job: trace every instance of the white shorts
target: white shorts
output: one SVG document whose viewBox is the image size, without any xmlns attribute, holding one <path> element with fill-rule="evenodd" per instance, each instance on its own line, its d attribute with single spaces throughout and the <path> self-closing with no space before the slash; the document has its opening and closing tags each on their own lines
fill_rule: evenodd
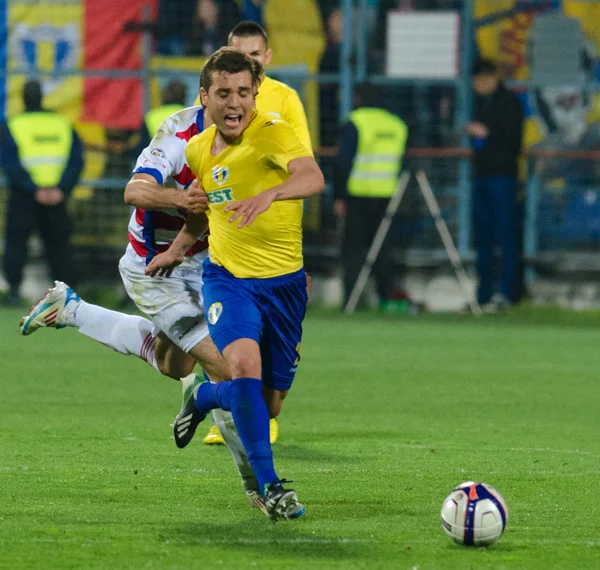
<svg viewBox="0 0 600 570">
<path fill-rule="evenodd" d="M 175 269 L 170 277 L 150 277 L 143 274 L 146 267 L 145 259 L 136 254 L 132 246 L 128 245 L 127 249 L 119 263 L 119 269 L 126 292 L 139 309 L 150 318 L 155 328 L 163 332 L 176 345 L 187 353 L 210 333 L 204 318 L 204 304 L 202 294 L 202 263 L 207 254 L 201 253 L 186 260 L 185 264 Z"/>
</svg>

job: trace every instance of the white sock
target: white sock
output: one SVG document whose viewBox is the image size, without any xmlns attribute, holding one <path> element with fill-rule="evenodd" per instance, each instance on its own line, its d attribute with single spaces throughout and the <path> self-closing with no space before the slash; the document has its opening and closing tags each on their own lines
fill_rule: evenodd
<svg viewBox="0 0 600 570">
<path fill-rule="evenodd" d="M 220 409 L 213 409 L 212 414 L 213 418 L 221 434 L 231 453 L 239 473 L 242 478 L 243 485 L 245 490 L 258 490 L 258 485 L 257 481 L 238 433 L 231 413 Z"/>
<path fill-rule="evenodd" d="M 125 314 L 81 301 L 74 310 L 74 325 L 83 334 L 122 354 L 138 356 L 159 371 L 154 348 L 155 348 L 156 336 L 153 332 L 153 326 L 150 321 L 142 317 Z"/>
</svg>

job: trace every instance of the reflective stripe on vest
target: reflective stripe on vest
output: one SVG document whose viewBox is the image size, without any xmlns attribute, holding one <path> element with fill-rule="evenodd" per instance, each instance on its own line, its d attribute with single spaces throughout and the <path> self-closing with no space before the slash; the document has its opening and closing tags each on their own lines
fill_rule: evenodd
<svg viewBox="0 0 600 570">
<path fill-rule="evenodd" d="M 358 133 L 358 146 L 351 173 L 348 182 L 348 193 L 353 196 L 374 198 L 383 197 L 391 197 L 396 190 L 401 164 L 401 160 L 405 150 L 408 131 L 406 124 L 395 115 L 385 110 L 377 108 L 360 108 L 350 114 L 350 120 L 356 128 Z"/>
<path fill-rule="evenodd" d="M 180 111 L 186 107 L 176 104 L 169 105 L 162 105 L 147 112 L 144 118 L 146 127 L 151 138 L 155 135 L 162 122 L 172 115 Z"/>
<path fill-rule="evenodd" d="M 8 125 L 9 129 L 18 149 L 19 159 L 23 167 L 29 174 L 35 185 L 39 187 L 56 187 L 60 181 L 68 161 L 71 150 L 73 138 L 72 126 L 66 118 L 58 114 L 50 112 L 27 112 L 8 119 Z"/>
</svg>

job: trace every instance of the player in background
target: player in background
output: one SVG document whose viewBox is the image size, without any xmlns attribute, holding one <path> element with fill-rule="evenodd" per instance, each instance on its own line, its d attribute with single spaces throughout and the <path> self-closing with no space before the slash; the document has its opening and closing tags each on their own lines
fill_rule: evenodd
<svg viewBox="0 0 600 570">
<path fill-rule="evenodd" d="M 269 417 L 277 417 L 293 381 L 300 358 L 299 351 L 307 300 L 306 281 L 302 252 L 302 199 L 319 194 L 324 188 L 323 176 L 310 151 L 304 147 L 287 123 L 255 109 L 255 91 L 260 82 L 255 62 L 236 48 L 220 48 L 208 59 L 201 76 L 201 97 L 215 124 L 190 141 L 186 149 L 187 160 L 209 202 L 208 214 L 210 231 L 209 258 L 204 263 L 203 288 L 211 337 L 228 364 L 233 380 L 222 382 L 204 382 L 195 388 L 174 422 L 174 435 L 178 447 L 185 447 L 191 440 L 197 426 L 213 408 L 230 410 L 257 480 L 267 513 L 273 520 L 297 518 L 306 512 L 294 491 L 286 488 L 275 472 L 269 436 Z M 170 249 L 154 258 L 145 271 L 151 275 L 167 275 L 184 260 L 184 253 L 197 239 L 193 214 L 188 219 Z"/>
<path fill-rule="evenodd" d="M 293 128 L 301 143 L 308 149 L 312 151 L 311 140 L 304 108 L 297 92 L 286 84 L 275 80 L 265 75 L 263 71 L 258 95 L 256 97 L 256 108 L 284 120 Z M 241 51 L 256 61 L 260 62 L 263 68 L 269 65 L 273 56 L 273 52 L 268 46 L 268 36 L 263 27 L 253 21 L 243 21 L 235 26 L 230 33 L 228 40 L 229 45 Z M 208 445 L 224 443 L 217 424 L 213 424 L 203 442 Z M 271 443 L 276 441 L 278 434 L 277 420 L 273 418 L 270 425 Z M 196 98 L 196 104 L 200 104 L 200 98 Z"/>
<path fill-rule="evenodd" d="M 185 401 L 197 381 L 193 369 L 197 362 L 212 380 L 224 380 L 230 377 L 227 366 L 210 338 L 204 316 L 203 300 L 200 292 L 202 285 L 202 263 L 207 254 L 207 241 L 195 240 L 185 252 L 184 260 L 170 278 L 151 278 L 144 274 L 145 267 L 157 253 L 167 250 L 187 218 L 185 213 L 200 213 L 206 209 L 207 198 L 183 189 L 195 183 L 195 177 L 185 161 L 185 148 L 188 140 L 212 123 L 210 117 L 200 105 L 173 114 L 162 123 L 150 144 L 139 156 L 133 175 L 125 190 L 125 202 L 135 207 L 128 226 L 129 246 L 118 264 L 126 291 L 147 318 L 125 314 L 85 302 L 65 283 L 57 282 L 21 322 L 21 334 L 28 335 L 43 327 L 60 328 L 73 325 L 83 334 L 122 354 L 137 356 L 164 375 L 177 380 L 182 379 L 182 389 Z M 221 415 L 216 412 L 215 417 L 221 428 L 239 471 L 248 500 L 254 507 L 263 508 L 262 502 L 258 500 L 257 483 L 229 413 Z M 167 188 L 163 184 L 170 177 L 175 183 L 177 188 Z M 199 219 L 198 233 L 205 233 L 206 223 Z"/>
</svg>

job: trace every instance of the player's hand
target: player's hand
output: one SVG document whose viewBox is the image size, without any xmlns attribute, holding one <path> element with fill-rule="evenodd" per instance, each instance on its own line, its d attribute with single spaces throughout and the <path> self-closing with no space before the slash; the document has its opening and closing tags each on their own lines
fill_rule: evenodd
<svg viewBox="0 0 600 570">
<path fill-rule="evenodd" d="M 55 206 L 61 203 L 64 199 L 64 195 L 62 191 L 58 188 L 49 188 L 37 188 L 35 195 L 35 199 L 39 204 L 47 206 Z"/>
<path fill-rule="evenodd" d="M 266 211 L 274 201 L 275 193 L 267 190 L 253 197 L 249 198 L 227 205 L 224 209 L 225 212 L 233 211 L 235 213 L 227 220 L 232 223 L 239 219 L 238 228 L 251 225 L 258 215 Z"/>
<path fill-rule="evenodd" d="M 467 125 L 465 129 L 468 134 L 473 137 L 478 138 L 487 138 L 489 134 L 489 130 L 485 124 L 478 122 L 472 122 Z"/>
<path fill-rule="evenodd" d="M 334 201 L 333 206 L 333 210 L 336 217 L 345 217 L 347 213 L 346 203 L 344 200 L 338 199 Z"/>
<path fill-rule="evenodd" d="M 208 208 L 208 196 L 197 180 L 194 180 L 185 192 L 184 202 L 183 206 L 189 213 L 198 215 L 204 213 Z"/>
<path fill-rule="evenodd" d="M 171 247 L 168 250 L 155 256 L 145 269 L 145 274 L 153 277 L 157 276 L 170 277 L 174 269 L 182 263 L 184 262 L 185 256 L 183 252 L 179 253 L 175 251 L 171 251 L 175 248 Z"/>
</svg>

